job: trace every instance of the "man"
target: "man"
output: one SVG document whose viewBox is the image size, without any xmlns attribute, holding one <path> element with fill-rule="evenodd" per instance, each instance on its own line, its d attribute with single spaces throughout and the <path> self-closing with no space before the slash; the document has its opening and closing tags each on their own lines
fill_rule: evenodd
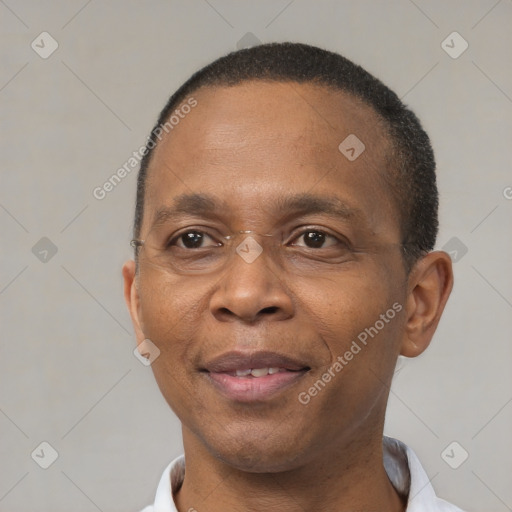
<svg viewBox="0 0 512 512">
<path fill-rule="evenodd" d="M 405 108 L 396 95 L 366 71 L 337 54 L 306 45 L 286 43 L 264 45 L 232 53 L 197 72 L 170 98 L 150 136 L 139 174 L 134 234 L 135 260 L 124 264 L 125 295 L 141 353 L 161 352 L 151 365 L 162 394 L 182 422 L 185 455 L 171 463 L 162 476 L 153 505 L 144 512 L 295 511 L 386 512 L 455 511 L 461 510 L 437 498 L 415 454 L 401 442 L 382 436 L 386 405 L 397 356 L 416 357 L 428 347 L 454 282 L 449 255 L 433 250 L 438 227 L 435 164 L 429 140 L 414 114 Z"/>
</svg>

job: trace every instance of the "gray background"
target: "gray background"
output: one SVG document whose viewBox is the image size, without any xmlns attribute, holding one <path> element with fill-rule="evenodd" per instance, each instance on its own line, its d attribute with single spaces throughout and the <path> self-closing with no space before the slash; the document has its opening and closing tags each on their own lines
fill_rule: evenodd
<svg viewBox="0 0 512 512">
<path fill-rule="evenodd" d="M 416 450 L 438 494 L 469 511 L 501 512 L 512 509 L 512 375 L 510 371 L 512 314 L 511 253 L 512 183 L 510 149 L 512 125 L 511 0 L 449 1 L 258 1 L 213 0 L 171 1 L 28 1 L 0 0 L 2 69 L 0 83 L 2 182 L 0 190 L 1 254 L 0 295 L 1 319 L 0 370 L 0 511 L 136 511 L 152 501 L 161 470 L 181 451 L 179 424 L 160 395 L 150 370 L 133 357 L 134 339 L 122 296 L 121 263 L 131 255 L 129 245 L 136 178 L 135 169 L 101 201 L 92 195 L 145 141 L 157 114 L 172 91 L 197 68 L 233 49 L 249 31 L 262 42 L 291 40 L 315 44 L 339 52 L 356 61 L 387 83 L 418 113 L 431 137 L 437 156 L 441 197 L 441 227 L 438 246 L 457 251 L 455 267 L 456 285 L 431 348 L 421 357 L 399 363 L 390 399 L 385 433 L 400 438 Z M 458 58 L 452 58 L 440 44 L 455 30 L 470 44 Z M 50 43 L 38 35 L 47 30 L 60 46 L 46 60 L 30 47 L 33 40 L 48 51 Z M 44 447 L 31 454 L 45 440 L 60 454 L 46 471 L 34 461 L 50 462 L 51 451 Z M 453 51 L 461 49 L 461 40 L 447 39 Z M 464 449 L 470 456 L 462 464 Z"/>
</svg>

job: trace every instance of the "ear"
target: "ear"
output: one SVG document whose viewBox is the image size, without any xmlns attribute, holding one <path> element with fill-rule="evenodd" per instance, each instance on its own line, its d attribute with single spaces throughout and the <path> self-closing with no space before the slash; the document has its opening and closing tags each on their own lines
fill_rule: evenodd
<svg viewBox="0 0 512 512">
<path fill-rule="evenodd" d="M 124 297 L 132 320 L 137 342 L 138 346 L 145 338 L 140 318 L 140 304 L 137 286 L 137 280 L 136 263 L 132 260 L 128 260 L 123 266 L 122 271 L 124 282 Z"/>
<path fill-rule="evenodd" d="M 406 302 L 406 324 L 400 354 L 407 357 L 415 357 L 422 353 L 428 346 L 436 329 L 453 286 L 453 274 L 451 257 L 444 251 L 433 251 L 420 259 L 411 271 L 408 281 L 408 294 Z"/>
</svg>

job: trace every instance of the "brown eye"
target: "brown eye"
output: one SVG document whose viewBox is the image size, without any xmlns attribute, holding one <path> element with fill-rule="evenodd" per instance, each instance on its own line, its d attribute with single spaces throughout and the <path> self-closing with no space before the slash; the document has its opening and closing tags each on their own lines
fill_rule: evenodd
<svg viewBox="0 0 512 512">
<path fill-rule="evenodd" d="M 339 242 L 334 236 L 318 230 L 310 230 L 303 231 L 295 240 L 303 240 L 303 244 L 295 242 L 293 245 L 300 246 L 304 246 L 309 248 L 318 249 L 327 247 L 335 245 Z"/>
<path fill-rule="evenodd" d="M 318 248 L 322 247 L 325 242 L 326 236 L 325 234 L 317 231 L 310 231 L 303 234 L 304 239 L 305 243 L 308 247 L 314 248 Z"/>
<path fill-rule="evenodd" d="M 169 242 L 169 246 L 177 245 L 179 247 L 187 249 L 197 249 L 205 247 L 203 244 L 210 240 L 214 241 L 209 235 L 203 232 L 199 231 L 188 231 L 179 235 L 174 238 Z M 212 243 L 208 246 L 216 246 L 220 244 Z"/>
<path fill-rule="evenodd" d="M 196 248 L 200 247 L 203 242 L 204 237 L 202 233 L 194 232 L 188 232 L 190 233 L 183 234 L 180 238 L 184 246 L 188 248 Z"/>
</svg>

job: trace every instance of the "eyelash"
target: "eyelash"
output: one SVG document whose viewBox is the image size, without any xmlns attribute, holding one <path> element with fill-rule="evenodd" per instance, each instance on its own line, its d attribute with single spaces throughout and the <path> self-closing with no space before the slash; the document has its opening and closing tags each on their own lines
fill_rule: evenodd
<svg viewBox="0 0 512 512">
<path fill-rule="evenodd" d="M 319 228 L 310 226 L 304 228 L 293 237 L 292 241 L 296 240 L 307 233 L 311 232 L 318 233 L 325 235 L 326 239 L 330 238 L 336 241 L 338 244 L 349 248 L 350 246 L 348 241 L 329 232 Z M 188 229 L 175 235 L 167 242 L 166 247 L 176 246 L 176 242 L 180 240 L 182 236 L 191 233 L 201 234 L 210 237 L 213 241 L 215 238 L 207 232 L 201 229 Z M 179 248 L 187 250 L 197 250 L 199 248 L 194 249 L 178 246 Z M 316 248 L 317 250 L 330 248 L 326 247 Z M 305 247 L 309 249 L 315 249 L 310 247 Z M 205 248 L 204 247 L 200 247 L 199 249 Z"/>
</svg>

